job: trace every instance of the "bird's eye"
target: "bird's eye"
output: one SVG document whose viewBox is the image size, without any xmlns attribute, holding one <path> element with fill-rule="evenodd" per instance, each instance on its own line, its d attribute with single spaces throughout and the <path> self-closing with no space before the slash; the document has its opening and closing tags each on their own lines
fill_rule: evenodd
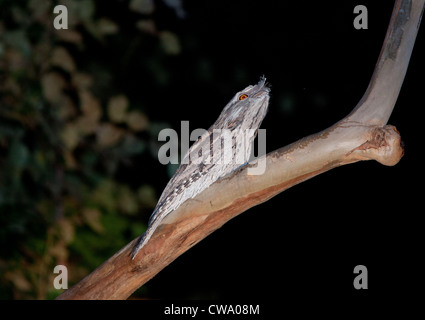
<svg viewBox="0 0 425 320">
<path fill-rule="evenodd" d="M 243 94 L 239 96 L 239 100 L 241 101 L 246 99 L 247 97 L 248 99 L 248 95 L 244 94 Z"/>
</svg>

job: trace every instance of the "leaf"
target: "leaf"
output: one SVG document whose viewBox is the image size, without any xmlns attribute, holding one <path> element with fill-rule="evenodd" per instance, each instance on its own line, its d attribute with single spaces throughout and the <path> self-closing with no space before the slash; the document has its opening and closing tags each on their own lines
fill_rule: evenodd
<svg viewBox="0 0 425 320">
<path fill-rule="evenodd" d="M 114 181 L 107 179 L 103 179 L 99 184 L 95 190 L 90 194 L 89 202 L 95 204 L 108 212 L 114 212 L 116 209 L 116 185 Z"/>
<path fill-rule="evenodd" d="M 154 20 L 150 19 L 146 19 L 148 20 L 140 20 L 136 22 L 136 28 L 137 28 L 142 31 L 149 34 L 156 34 L 157 32 L 156 26 Z"/>
<path fill-rule="evenodd" d="M 131 1 L 129 5 L 130 10 L 134 11 L 139 13 L 148 15 L 153 13 L 155 8 L 153 0 L 131 0 Z"/>
<path fill-rule="evenodd" d="M 110 147 L 114 145 L 123 137 L 124 131 L 125 130 L 120 129 L 109 123 L 105 123 L 100 125 L 96 132 L 97 142 L 99 146 L 104 148 L 106 147 Z"/>
<path fill-rule="evenodd" d="M 66 261 L 69 255 L 69 251 L 64 241 L 58 241 L 53 244 L 53 245 L 49 247 L 48 252 L 51 256 L 56 258 L 56 261 L 60 262 L 61 261 Z M 57 275 L 53 274 L 51 275 L 55 275 L 56 276 Z"/>
<path fill-rule="evenodd" d="M 180 19 L 184 19 L 186 16 L 187 15 L 184 9 L 183 10 L 182 0 L 163 0 L 166 5 L 174 9 L 176 14 Z"/>
<path fill-rule="evenodd" d="M 97 118 L 97 117 L 92 116 L 88 115 L 83 115 L 78 118 L 75 122 L 75 128 L 77 132 L 83 136 L 88 135 L 95 133 L 97 129 L 99 126 L 99 122 Z"/>
<path fill-rule="evenodd" d="M 93 79 L 91 75 L 86 73 L 78 72 L 77 72 L 72 75 L 72 81 L 73 85 L 77 87 L 79 91 L 84 91 L 88 89 L 92 86 L 93 83 Z"/>
<path fill-rule="evenodd" d="M 69 169 L 73 170 L 77 168 L 78 166 L 77 162 L 73 154 L 73 153 L 68 150 L 65 150 L 63 153 L 63 155 L 65 163 L 66 168 Z"/>
<path fill-rule="evenodd" d="M 132 111 L 127 114 L 126 122 L 129 128 L 135 131 L 140 131 L 145 130 L 148 128 L 149 122 L 147 118 L 144 114 L 139 111 Z"/>
<path fill-rule="evenodd" d="M 58 224 L 60 235 L 63 241 L 68 244 L 72 242 L 74 238 L 75 231 L 74 226 L 70 220 L 65 218 L 63 218 L 58 221 Z"/>
<path fill-rule="evenodd" d="M 65 95 L 63 95 L 60 101 L 60 105 L 57 109 L 57 114 L 59 119 L 62 120 L 66 120 L 76 115 L 76 108 L 73 101 L 72 100 L 69 96 Z"/>
<path fill-rule="evenodd" d="M 32 285 L 30 283 L 23 274 L 22 271 L 18 270 L 13 270 L 15 271 L 8 272 L 4 275 L 5 279 L 6 279 L 12 282 L 16 288 L 17 288 L 21 291 L 28 291 L 32 289 Z"/>
<path fill-rule="evenodd" d="M 77 24 L 91 22 L 93 15 L 95 11 L 95 6 L 92 0 L 68 1 L 62 0 L 59 3 L 66 6 L 68 10 L 68 23 L 70 28 L 76 26 Z"/>
<path fill-rule="evenodd" d="M 9 162 L 16 168 L 20 170 L 21 169 L 26 166 L 29 156 L 29 152 L 27 148 L 24 144 L 20 143 L 19 140 L 15 140 L 13 144 L 11 146 L 9 153 Z"/>
<path fill-rule="evenodd" d="M 75 63 L 72 57 L 64 47 L 58 47 L 53 50 L 53 52 L 51 60 L 52 65 L 55 66 L 62 68 L 62 69 L 71 73 L 76 70 L 75 69 Z"/>
<path fill-rule="evenodd" d="M 50 1 L 42 0 L 30 0 L 28 4 L 28 8 L 31 9 L 32 17 L 35 20 L 43 24 L 47 24 L 47 21 L 49 21 L 51 12 L 51 7 L 52 5 Z"/>
<path fill-rule="evenodd" d="M 99 33 L 107 35 L 108 34 L 114 34 L 118 32 L 119 30 L 119 28 L 117 24 L 111 20 L 106 18 L 100 18 L 97 22 L 97 28 Z"/>
<path fill-rule="evenodd" d="M 79 92 L 79 96 L 81 105 L 81 109 L 85 116 L 92 119 L 98 120 L 100 119 L 102 115 L 102 111 L 101 106 L 99 100 L 95 97 L 93 95 L 90 91 L 84 90 L 83 90 Z"/>
<path fill-rule="evenodd" d="M 108 116 L 113 122 L 118 123 L 125 121 L 126 117 L 126 112 L 129 103 L 127 97 L 124 95 L 119 95 L 114 97 L 113 97 L 109 100 L 107 108 Z"/>
<path fill-rule="evenodd" d="M 138 204 L 136 196 L 135 196 L 128 186 L 120 186 L 119 190 L 118 199 L 118 205 L 121 210 L 125 213 L 130 215 L 134 215 L 138 210 Z"/>
<path fill-rule="evenodd" d="M 43 92 L 43 94 L 46 100 L 51 103 L 57 103 L 61 101 L 62 95 L 62 91 L 65 85 L 65 81 L 62 76 L 57 73 L 53 72 L 49 72 L 51 73 L 44 74 L 41 79 L 41 83 Z"/>
<path fill-rule="evenodd" d="M 59 40 L 70 43 L 77 44 L 81 44 L 83 39 L 81 33 L 75 30 L 67 29 L 54 29 L 54 33 L 58 40 Z"/>
<path fill-rule="evenodd" d="M 100 233 L 104 232 L 104 229 L 102 224 L 100 220 L 101 216 L 101 212 L 97 209 L 93 208 L 84 208 L 82 212 L 83 217 L 85 221 L 92 229 L 98 233 Z"/>
<path fill-rule="evenodd" d="M 80 139 L 79 134 L 78 125 L 74 123 L 68 123 L 64 128 L 61 133 L 60 135 L 63 142 L 67 149 L 72 151 L 78 144 Z"/>
<path fill-rule="evenodd" d="M 95 9 L 95 5 L 93 0 L 82 0 L 78 2 L 78 12 L 81 19 L 82 20 L 86 22 L 92 19 L 93 14 L 94 16 Z"/>
<path fill-rule="evenodd" d="M 167 31 L 162 31 L 159 36 L 161 43 L 161 44 L 163 48 L 166 53 L 172 55 L 176 55 L 180 53 L 181 51 L 181 46 L 178 38 L 177 35 L 171 32 Z"/>
</svg>

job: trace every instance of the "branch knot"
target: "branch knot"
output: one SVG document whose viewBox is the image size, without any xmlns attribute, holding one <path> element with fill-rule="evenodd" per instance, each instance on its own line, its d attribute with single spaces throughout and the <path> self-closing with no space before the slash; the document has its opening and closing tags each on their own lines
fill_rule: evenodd
<svg viewBox="0 0 425 320">
<path fill-rule="evenodd" d="M 396 127 L 389 125 L 382 127 L 374 127 L 370 132 L 370 137 L 362 144 L 345 155 L 348 157 L 353 159 L 351 160 L 370 160 L 372 159 L 377 161 L 384 165 L 392 166 L 398 163 L 404 154 L 403 141 L 402 143 L 401 137 Z"/>
</svg>

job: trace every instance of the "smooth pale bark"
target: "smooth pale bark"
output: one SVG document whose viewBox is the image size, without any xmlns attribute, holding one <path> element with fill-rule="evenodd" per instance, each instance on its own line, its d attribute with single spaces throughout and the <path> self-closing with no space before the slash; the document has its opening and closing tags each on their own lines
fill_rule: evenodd
<svg viewBox="0 0 425 320">
<path fill-rule="evenodd" d="M 405 75 L 415 40 L 425 0 L 397 0 L 394 9 L 380 56 L 373 75 L 365 94 L 359 103 L 349 115 L 328 129 L 300 140 L 290 145 L 265 155 L 266 171 L 261 175 L 248 174 L 248 169 L 255 167 L 255 163 L 251 163 L 216 182 L 193 199 L 187 201 L 169 216 L 133 261 L 130 252 L 136 240 L 132 241 L 79 283 L 59 296 L 58 299 L 125 299 L 180 255 L 231 219 L 246 210 L 265 201 L 292 186 L 333 168 L 362 160 L 375 160 L 385 165 L 395 165 L 403 155 L 400 136 L 395 127 L 386 124 L 393 109 Z"/>
</svg>

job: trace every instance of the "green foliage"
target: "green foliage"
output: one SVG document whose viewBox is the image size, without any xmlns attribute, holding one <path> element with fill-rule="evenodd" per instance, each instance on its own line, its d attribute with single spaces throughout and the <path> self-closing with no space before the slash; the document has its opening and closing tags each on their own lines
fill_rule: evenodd
<svg viewBox="0 0 425 320">
<path fill-rule="evenodd" d="M 1 255 L 0 260 L 0 298 L 53 298 L 61 292 L 53 289 L 53 266 L 60 264 L 67 265 L 71 285 L 99 265 L 129 241 L 144 231 L 146 227 L 141 221 L 152 211 L 157 199 L 152 183 L 148 177 L 127 177 L 121 173 L 139 157 L 152 158 L 156 152 L 153 148 L 157 137 L 149 132 L 151 123 L 141 102 L 125 91 L 114 74 L 114 66 L 126 65 L 128 56 L 124 54 L 120 57 L 101 53 L 124 48 L 129 52 L 132 45 L 122 35 L 119 21 L 100 10 L 102 1 L 63 1 L 30 0 L 2 2 L 0 10 L 0 236 Z M 151 16 L 155 9 L 149 7 L 150 1 L 128 1 L 125 8 L 129 13 L 141 15 L 129 29 L 138 38 L 142 50 L 152 47 L 152 42 L 142 40 L 156 37 L 155 47 L 165 55 L 177 55 L 180 51 L 179 39 L 170 31 L 158 32 Z M 53 6 L 62 2 L 68 6 L 70 29 L 56 31 L 53 26 Z M 158 82 L 165 82 L 168 75 L 158 59 L 153 56 L 144 62 L 147 68 L 158 68 Z"/>
</svg>

